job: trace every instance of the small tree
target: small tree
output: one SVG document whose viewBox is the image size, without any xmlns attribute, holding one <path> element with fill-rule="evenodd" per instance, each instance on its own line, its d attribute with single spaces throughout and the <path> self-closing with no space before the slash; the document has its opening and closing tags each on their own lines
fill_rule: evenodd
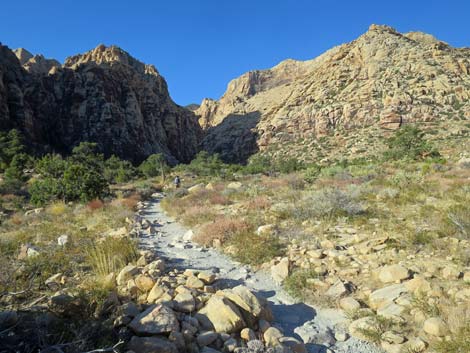
<svg viewBox="0 0 470 353">
<path fill-rule="evenodd" d="M 24 152 L 25 148 L 22 142 L 22 139 L 18 131 L 13 129 L 8 132 L 0 132 L 0 170 L 4 170 L 8 167 L 15 156 L 23 152 Z"/>
<path fill-rule="evenodd" d="M 105 161 L 104 166 L 104 176 L 106 180 L 110 183 L 117 183 L 128 182 L 134 178 L 136 174 L 136 170 L 132 164 L 128 161 L 122 160 L 117 157 L 113 155 Z"/>
<path fill-rule="evenodd" d="M 160 152 L 159 154 L 152 154 L 139 166 L 139 170 L 147 177 L 155 177 L 160 174 L 163 182 L 165 181 L 166 175 L 169 169 L 168 165 L 165 158 Z"/>
<path fill-rule="evenodd" d="M 405 125 L 405 126 L 396 131 L 396 133 L 387 140 L 388 149 L 384 154 L 384 158 L 393 160 L 404 159 L 410 159 L 414 160 L 423 159 L 427 157 L 438 157 L 440 153 L 424 139 L 424 132 L 415 126 L 409 125 Z"/>
</svg>

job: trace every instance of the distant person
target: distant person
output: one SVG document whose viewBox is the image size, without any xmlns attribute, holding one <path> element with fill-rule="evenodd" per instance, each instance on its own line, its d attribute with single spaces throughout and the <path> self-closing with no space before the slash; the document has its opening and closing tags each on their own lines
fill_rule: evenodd
<svg viewBox="0 0 470 353">
<path fill-rule="evenodd" d="M 180 187 L 181 181 L 179 176 L 176 176 L 174 180 L 175 187 L 178 188 Z"/>
</svg>

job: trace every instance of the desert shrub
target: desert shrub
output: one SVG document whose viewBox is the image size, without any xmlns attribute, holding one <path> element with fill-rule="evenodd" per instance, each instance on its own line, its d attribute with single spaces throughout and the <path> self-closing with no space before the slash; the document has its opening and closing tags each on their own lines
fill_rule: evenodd
<svg viewBox="0 0 470 353">
<path fill-rule="evenodd" d="M 203 225 L 198 231 L 194 238 L 195 241 L 199 243 L 204 245 L 209 246 L 213 245 L 213 240 L 220 240 L 222 244 L 225 243 L 232 238 L 236 234 L 242 232 L 247 232 L 253 228 L 252 225 L 241 219 L 235 218 L 221 217 L 217 217 L 213 222 Z"/>
<path fill-rule="evenodd" d="M 271 205 L 271 202 L 268 197 L 264 196 L 257 196 L 253 198 L 252 198 L 247 202 L 246 207 L 247 210 L 256 211 L 269 209 Z"/>
<path fill-rule="evenodd" d="M 278 237 L 265 235 L 257 235 L 250 231 L 245 232 L 239 232 L 234 235 L 230 241 L 229 244 L 233 246 L 233 255 L 235 259 L 243 263 L 255 265 L 259 265 L 272 259 L 277 256 L 282 256 L 285 250 L 284 246 L 280 241 Z"/>
<path fill-rule="evenodd" d="M 255 154 L 249 158 L 247 165 L 243 169 L 243 174 L 269 174 L 273 172 L 273 167 L 271 158 L 267 155 Z"/>
<path fill-rule="evenodd" d="M 331 219 L 343 216 L 355 216 L 365 212 L 364 206 L 355 199 L 350 193 L 339 189 L 326 188 L 315 192 L 309 195 L 302 201 L 300 205 L 294 207 L 293 212 L 295 217 L 301 219 L 320 218 Z"/>
<path fill-rule="evenodd" d="M 373 315 L 368 317 L 370 318 L 368 323 L 367 328 L 358 328 L 357 330 L 363 335 L 370 341 L 379 344 L 381 343 L 383 334 L 388 331 L 392 330 L 400 325 L 392 319 L 388 318 L 378 315 Z"/>
<path fill-rule="evenodd" d="M 62 179 L 64 190 L 64 198 L 69 201 L 78 200 L 85 202 L 98 198 L 104 197 L 108 191 L 108 184 L 102 175 L 94 170 L 88 168 L 84 165 L 78 164 L 71 164 L 65 171 Z"/>
<path fill-rule="evenodd" d="M 56 154 L 48 154 L 37 160 L 35 166 L 35 170 L 43 177 L 55 178 L 56 179 L 61 178 L 64 172 L 67 167 L 67 161 L 63 159 L 60 155 Z"/>
<path fill-rule="evenodd" d="M 466 205 L 457 204 L 452 206 L 447 212 L 447 223 L 452 230 L 453 234 L 461 237 L 469 239 L 470 237 L 470 206 Z"/>
<path fill-rule="evenodd" d="M 134 193 L 124 198 L 120 199 L 120 203 L 130 210 L 134 210 L 141 199 L 140 195 L 136 193 Z"/>
<path fill-rule="evenodd" d="M 165 176 L 169 173 L 169 168 L 166 160 L 162 153 L 157 154 L 152 154 L 139 166 L 139 170 L 147 177 L 152 177 L 161 176 L 162 180 L 165 180 Z"/>
<path fill-rule="evenodd" d="M 31 196 L 31 203 L 35 205 L 40 206 L 45 204 L 49 201 L 58 199 L 63 198 L 63 185 L 61 180 L 56 179 L 49 177 L 45 177 L 47 178 L 37 179 L 32 182 L 29 188 L 29 192 Z"/>
<path fill-rule="evenodd" d="M 405 126 L 396 131 L 394 135 L 387 140 L 388 149 L 384 154 L 384 158 L 387 160 L 392 160 L 407 159 L 416 160 L 431 157 L 439 157 L 439 152 L 430 144 L 424 139 L 425 133 L 415 126 L 409 125 L 405 125 Z"/>
<path fill-rule="evenodd" d="M 438 353 L 467 353 L 470 346 L 470 320 L 467 320 L 467 322 L 452 333 L 450 340 L 441 341 L 437 341 L 432 344 L 432 348 Z"/>
<path fill-rule="evenodd" d="M 117 157 L 113 155 L 108 159 L 104 163 L 104 177 L 108 183 L 122 183 L 127 182 L 135 178 L 137 174 L 137 171 L 132 164 L 128 161 L 122 160 Z"/>
<path fill-rule="evenodd" d="M 205 151 L 200 151 L 196 156 L 189 165 L 185 166 L 186 170 L 199 176 L 220 176 L 225 173 L 227 166 L 220 158 L 218 154 L 214 154 L 212 155 Z"/>
<path fill-rule="evenodd" d="M 25 151 L 25 148 L 23 144 L 21 134 L 16 130 L 14 129 L 7 132 L 0 132 L 0 171 L 4 171 L 8 167 L 12 161 L 14 157 Z"/>
<path fill-rule="evenodd" d="M 199 224 L 203 224 L 214 219 L 216 215 L 214 211 L 210 207 L 202 205 L 198 205 L 194 206 L 190 206 L 186 208 L 182 209 L 182 214 L 180 215 L 184 223 L 189 226 L 194 226 Z"/>
<path fill-rule="evenodd" d="M 284 287 L 288 293 L 292 295 L 293 297 L 305 300 L 308 295 L 307 293 L 312 290 L 309 288 L 308 279 L 318 278 L 318 274 L 312 270 L 308 269 L 296 269 L 291 275 L 287 277 L 284 283 Z"/>
<path fill-rule="evenodd" d="M 98 199 L 94 199 L 87 203 L 86 207 L 90 210 L 92 211 L 103 208 L 104 206 L 104 202 Z"/>
<path fill-rule="evenodd" d="M 208 199 L 209 199 L 210 204 L 217 205 L 227 205 L 231 204 L 230 198 L 225 195 L 218 193 L 211 193 Z"/>
<path fill-rule="evenodd" d="M 128 238 L 107 238 L 102 241 L 90 246 L 86 249 L 87 258 L 87 262 L 92 268 L 95 273 L 102 276 L 105 276 L 110 273 L 118 271 L 129 263 L 136 260 L 138 256 L 137 244 L 132 240 Z"/>
<path fill-rule="evenodd" d="M 275 165 L 275 170 L 278 172 L 288 174 L 286 173 L 290 173 L 304 169 L 305 166 L 304 163 L 295 158 L 291 157 L 292 158 L 288 158 L 284 159 L 284 158 L 276 160 Z"/>
<path fill-rule="evenodd" d="M 63 202 L 56 202 L 49 205 L 46 210 L 47 213 L 55 217 L 60 216 L 66 213 L 68 208 L 67 209 L 67 205 Z"/>
<path fill-rule="evenodd" d="M 304 172 L 304 180 L 309 183 L 313 183 L 319 176 L 321 172 L 321 168 L 319 165 L 313 164 L 314 165 L 310 165 Z"/>
<path fill-rule="evenodd" d="M 290 188 L 294 190 L 303 190 L 305 187 L 305 181 L 300 176 L 293 174 L 292 174 L 287 177 L 287 181 Z"/>
</svg>

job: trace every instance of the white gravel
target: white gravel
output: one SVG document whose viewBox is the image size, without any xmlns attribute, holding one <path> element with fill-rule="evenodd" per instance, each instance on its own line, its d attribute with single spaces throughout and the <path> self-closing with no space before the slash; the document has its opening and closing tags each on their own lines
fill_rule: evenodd
<svg viewBox="0 0 470 353">
<path fill-rule="evenodd" d="M 260 271 L 254 272 L 247 266 L 233 260 L 214 249 L 205 249 L 183 238 L 188 229 L 183 226 L 164 213 L 160 205 L 161 195 L 155 195 L 139 213 L 140 217 L 153 223 L 158 222 L 156 235 L 141 235 L 141 244 L 143 248 L 154 250 L 172 266 L 181 269 L 188 268 L 215 272 L 218 276 L 217 286 L 220 288 L 243 284 L 255 291 L 261 296 L 266 298 L 271 304 L 275 319 L 274 325 L 281 329 L 286 336 L 291 336 L 302 339 L 306 344 L 309 353 L 324 353 L 328 352 L 345 353 L 382 353 L 381 349 L 371 344 L 351 337 L 343 342 L 335 342 L 333 334 L 337 331 L 344 331 L 348 324 L 341 311 L 336 309 L 319 309 L 293 299 L 278 285 L 273 281 L 269 275 Z"/>
</svg>

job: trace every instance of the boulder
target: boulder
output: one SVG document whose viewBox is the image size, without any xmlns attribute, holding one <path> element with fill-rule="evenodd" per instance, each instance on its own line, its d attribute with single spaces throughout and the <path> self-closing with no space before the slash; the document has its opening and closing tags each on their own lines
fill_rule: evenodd
<svg viewBox="0 0 470 353">
<path fill-rule="evenodd" d="M 384 306 L 392 302 L 401 296 L 402 294 L 407 292 L 406 287 L 402 284 L 395 284 L 377 290 L 371 293 L 369 297 L 369 304 L 371 308 L 375 310 Z"/>
<path fill-rule="evenodd" d="M 196 340 L 197 340 L 198 345 L 202 347 L 212 344 L 218 337 L 218 335 L 216 332 L 212 331 L 207 331 L 198 335 Z"/>
<path fill-rule="evenodd" d="M 199 279 L 204 282 L 204 284 L 208 285 L 213 284 L 216 279 L 216 275 L 212 273 L 204 272 L 200 272 L 197 277 Z"/>
<path fill-rule="evenodd" d="M 18 316 L 16 312 L 14 311 L 3 311 L 1 312 L 0 313 L 0 329 L 5 329 L 14 326 L 18 321 Z"/>
<path fill-rule="evenodd" d="M 246 326 L 242 315 L 236 305 L 226 298 L 219 296 L 212 296 L 204 307 L 200 310 L 196 316 L 203 325 L 209 322 L 213 327 L 216 332 L 222 332 L 231 333 L 239 331 Z"/>
<path fill-rule="evenodd" d="M 241 338 L 246 341 L 256 340 L 257 338 L 256 334 L 252 329 L 248 328 L 243 328 L 245 329 L 241 330 L 240 335 Z"/>
<path fill-rule="evenodd" d="M 340 280 L 338 280 L 327 290 L 325 294 L 330 297 L 335 298 L 340 298 L 346 295 L 350 292 L 349 290 L 344 283 Z"/>
<path fill-rule="evenodd" d="M 178 353 L 178 350 L 175 344 L 166 339 L 159 337 L 141 337 L 133 336 L 127 346 L 128 351 L 132 351 L 138 353 Z"/>
<path fill-rule="evenodd" d="M 148 294 L 147 298 L 147 302 L 151 303 L 155 303 L 159 298 L 163 297 L 166 292 L 164 288 L 157 284 L 155 284 L 152 288 Z"/>
<path fill-rule="evenodd" d="M 135 279 L 135 283 L 139 290 L 145 293 L 151 290 L 155 284 L 155 282 L 151 277 L 141 274 L 139 274 Z"/>
<path fill-rule="evenodd" d="M 118 285 L 123 286 L 121 285 L 126 285 L 130 279 L 131 279 L 141 271 L 135 266 L 130 264 L 126 266 L 119 272 L 119 273 L 116 279 Z"/>
<path fill-rule="evenodd" d="M 284 336 L 282 332 L 278 329 L 274 327 L 270 327 L 264 332 L 263 336 L 266 346 L 273 347 L 280 345 L 280 339 Z"/>
<path fill-rule="evenodd" d="M 204 283 L 203 281 L 194 276 L 190 276 L 187 278 L 186 285 L 187 287 L 197 289 L 203 289 L 205 284 Z"/>
<path fill-rule="evenodd" d="M 339 306 L 342 307 L 340 308 L 346 311 L 352 311 L 360 309 L 361 305 L 360 304 L 357 300 L 351 297 L 344 297 L 346 298 L 342 298 L 339 302 Z"/>
<path fill-rule="evenodd" d="M 226 187 L 229 189 L 233 189 L 236 190 L 241 189 L 243 185 L 242 184 L 241 182 L 233 182 L 229 183 Z"/>
<path fill-rule="evenodd" d="M 176 295 L 174 299 L 175 305 L 175 309 L 178 311 L 183 312 L 190 313 L 195 311 L 196 304 L 194 298 L 189 291 L 187 292 L 183 292 Z"/>
<path fill-rule="evenodd" d="M 187 189 L 189 193 L 194 193 L 199 192 L 205 189 L 205 185 L 201 183 L 199 184 L 197 184 Z"/>
<path fill-rule="evenodd" d="M 152 335 L 168 333 L 175 331 L 179 331 L 179 322 L 173 310 L 164 305 L 153 305 L 134 318 L 128 326 L 137 334 L 142 335 Z"/>
<path fill-rule="evenodd" d="M 448 332 L 448 330 L 447 326 L 443 320 L 441 318 L 437 317 L 433 317 L 428 319 L 424 322 L 423 327 L 424 332 L 433 336 L 441 337 L 445 336 Z"/>
<path fill-rule="evenodd" d="M 404 267 L 400 265 L 390 265 L 382 268 L 379 273 L 379 280 L 383 283 L 392 283 L 394 282 L 403 280 L 408 278 L 409 276 L 409 270 Z"/>
<path fill-rule="evenodd" d="M 275 282 L 280 283 L 281 283 L 289 276 L 290 272 L 290 263 L 289 259 L 286 257 L 281 259 L 279 263 L 271 267 L 271 275 Z"/>
</svg>

